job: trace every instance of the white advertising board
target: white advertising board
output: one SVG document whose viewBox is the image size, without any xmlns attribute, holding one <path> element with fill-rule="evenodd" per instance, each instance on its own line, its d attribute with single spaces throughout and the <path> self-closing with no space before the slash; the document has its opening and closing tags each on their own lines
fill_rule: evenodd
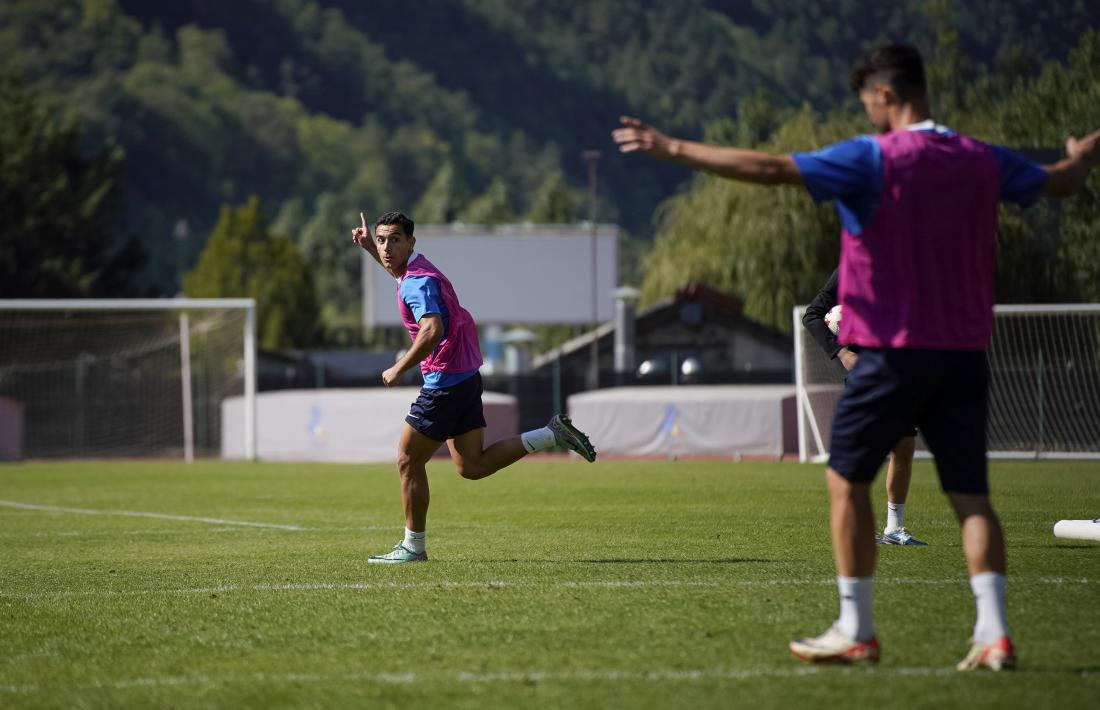
<svg viewBox="0 0 1100 710">
<path fill-rule="evenodd" d="M 353 389 L 285 390 L 261 392 L 256 397 L 257 421 L 257 456 L 262 460 L 392 462 L 395 458 L 406 415 L 419 392 L 417 387 L 384 388 L 372 387 Z M 482 396 L 486 424 L 486 441 L 492 441 L 516 435 L 518 410 L 515 396 L 486 391 Z M 230 396 L 222 401 L 222 456 L 226 459 L 240 459 L 246 457 L 242 430 L 244 399 Z M 441 447 L 440 455 L 447 456 L 448 447 Z"/>
<path fill-rule="evenodd" d="M 593 288 L 592 254 L 595 241 L 596 321 L 609 321 L 613 314 L 613 292 L 617 284 L 618 226 L 600 224 L 594 232 L 588 224 L 574 225 L 509 225 L 492 227 L 465 225 L 418 225 L 415 230 L 416 250 L 438 267 L 453 284 L 460 301 L 479 324 L 584 324 L 592 322 Z M 394 279 L 364 252 L 362 262 L 364 323 L 367 327 L 400 325 Z"/>
</svg>

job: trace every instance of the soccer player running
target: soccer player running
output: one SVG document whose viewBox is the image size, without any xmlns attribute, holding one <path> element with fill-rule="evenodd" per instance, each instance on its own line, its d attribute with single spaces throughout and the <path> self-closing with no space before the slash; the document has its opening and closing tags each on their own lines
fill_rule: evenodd
<svg viewBox="0 0 1100 710">
<path fill-rule="evenodd" d="M 904 511 L 911 480 L 917 433 L 916 428 L 909 424 L 901 434 L 889 457 L 886 482 L 887 492 L 887 515 L 883 534 L 876 537 L 876 543 L 906 546 L 924 546 L 928 544 L 912 536 L 904 524 Z M 831 359 L 838 359 L 846 370 L 851 371 L 858 359 L 858 346 L 841 344 L 834 333 L 825 322 L 825 316 L 838 302 L 838 269 L 833 272 L 824 286 L 806 309 L 802 320 L 803 324 Z"/>
<path fill-rule="evenodd" d="M 1090 169 L 1100 162 L 1100 131 L 1066 141 L 1066 158 L 1041 167 L 1002 147 L 986 145 L 932 121 L 922 59 L 911 45 L 889 43 L 866 52 L 850 79 L 879 135 L 858 137 L 815 152 L 781 155 L 674 139 L 634 118 L 623 117 L 613 137 L 622 153 L 640 152 L 726 177 L 755 183 L 804 185 L 815 201 L 835 200 L 842 222 L 839 301 L 843 308 L 839 340 L 862 348 L 836 409 L 826 478 L 840 601 L 839 619 L 823 634 L 790 643 L 794 656 L 812 662 L 876 662 L 880 655 L 872 619 L 872 580 L 876 552 L 870 486 L 879 466 L 904 426 L 917 424 L 933 454 L 941 484 L 958 518 L 977 614 L 969 652 L 956 668 L 963 670 L 1012 668 L 1016 660 L 1005 617 L 1005 548 L 1002 530 L 989 498 L 986 452 L 988 366 L 985 351 L 992 332 L 997 205 L 1000 199 L 1028 205 L 1040 196 L 1067 197 L 1082 187 Z"/>
<path fill-rule="evenodd" d="M 397 282 L 398 307 L 413 344 L 381 377 L 388 388 L 396 385 L 402 374 L 419 363 L 424 385 L 406 418 L 399 444 L 397 462 L 405 516 L 405 538 L 388 553 L 370 557 L 368 563 L 399 563 L 427 561 L 425 541 L 429 493 L 426 464 L 445 441 L 460 476 L 473 480 L 485 478 L 533 452 L 559 446 L 575 451 L 591 463 L 597 455 L 587 436 L 573 426 L 567 416 L 555 414 L 547 426 L 484 446 L 485 421 L 482 407 L 481 355 L 475 321 L 460 304 L 451 282 L 421 254 L 415 253 L 414 221 L 400 212 L 389 212 L 378 218 L 373 237 L 362 212 L 361 226 L 352 230 L 353 241 L 369 253 Z"/>
</svg>

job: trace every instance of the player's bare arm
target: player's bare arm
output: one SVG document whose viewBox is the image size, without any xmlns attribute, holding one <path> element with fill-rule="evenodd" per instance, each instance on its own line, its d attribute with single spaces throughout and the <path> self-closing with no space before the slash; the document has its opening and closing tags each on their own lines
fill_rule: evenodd
<svg viewBox="0 0 1100 710">
<path fill-rule="evenodd" d="M 844 346 L 837 353 L 837 358 L 840 360 L 846 371 L 850 371 L 854 368 L 858 358 L 858 354 Z"/>
<path fill-rule="evenodd" d="M 352 230 L 353 242 L 358 245 L 366 251 L 381 265 L 383 264 L 377 250 L 377 246 L 371 233 L 363 212 L 360 212 L 361 226 Z"/>
<path fill-rule="evenodd" d="M 394 386 L 404 372 L 417 365 L 435 350 L 443 336 L 443 326 L 441 316 L 433 312 L 425 315 L 418 321 L 419 329 L 416 338 L 412 345 L 398 361 L 390 368 L 385 371 L 382 376 L 384 384 L 388 387 Z"/>
<path fill-rule="evenodd" d="M 1044 196 L 1058 198 L 1069 197 L 1082 188 L 1091 169 L 1100 163 L 1100 129 L 1082 138 L 1069 137 L 1066 142 L 1066 158 L 1054 164 L 1043 166 L 1049 176 L 1043 192 Z"/>
<path fill-rule="evenodd" d="M 673 138 L 636 118 L 624 116 L 620 118 L 622 127 L 613 131 L 612 136 L 622 153 L 640 152 L 660 160 L 671 160 L 695 169 L 702 170 L 727 178 L 760 184 L 803 184 L 802 177 L 791 155 L 779 155 L 760 151 L 712 145 Z"/>
</svg>

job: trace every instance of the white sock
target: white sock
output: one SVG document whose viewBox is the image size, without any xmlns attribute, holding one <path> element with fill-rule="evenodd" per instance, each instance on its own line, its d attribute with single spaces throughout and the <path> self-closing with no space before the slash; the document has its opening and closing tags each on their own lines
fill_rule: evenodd
<svg viewBox="0 0 1100 710">
<path fill-rule="evenodd" d="M 529 431 L 521 434 L 521 440 L 524 447 L 529 453 L 553 448 L 556 444 L 556 439 L 553 432 L 547 426 L 539 429 Z"/>
<path fill-rule="evenodd" d="M 905 503 L 898 503 L 888 502 L 887 509 L 887 520 L 884 532 L 889 532 L 904 527 L 904 513 Z"/>
<path fill-rule="evenodd" d="M 993 572 L 976 574 L 970 578 L 970 584 L 976 601 L 977 613 L 973 636 L 976 641 L 985 644 L 991 643 L 1008 634 L 1005 607 L 1006 580 L 1004 574 Z"/>
<path fill-rule="evenodd" d="M 872 601 L 872 577 L 851 577 L 837 576 L 840 601 L 840 616 L 834 625 L 844 634 L 858 641 L 866 641 L 874 636 Z"/>
<path fill-rule="evenodd" d="M 425 550 L 425 546 L 426 532 L 414 532 L 406 528 L 402 545 L 409 550 L 417 554 L 422 554 Z"/>
</svg>

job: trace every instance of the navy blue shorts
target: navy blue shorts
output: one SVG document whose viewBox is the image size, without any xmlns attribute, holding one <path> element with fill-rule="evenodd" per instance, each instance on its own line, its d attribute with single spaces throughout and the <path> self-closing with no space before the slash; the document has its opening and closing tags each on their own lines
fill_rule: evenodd
<svg viewBox="0 0 1100 710">
<path fill-rule="evenodd" d="M 917 426 L 910 424 L 905 427 L 901 433 L 901 437 L 916 437 L 918 434 Z M 845 377 L 844 382 L 844 386 L 847 387 L 847 377 Z"/>
<path fill-rule="evenodd" d="M 910 433 L 915 422 L 934 457 L 943 491 L 964 494 L 988 494 L 986 434 L 989 377 L 988 362 L 984 351 L 889 349 L 864 348 L 851 372 L 836 410 L 831 437 L 829 466 L 851 482 L 872 482 L 886 456 L 896 445 L 899 438 Z"/>
<path fill-rule="evenodd" d="M 435 389 L 422 388 L 418 397 L 412 405 L 405 421 L 417 431 L 434 440 L 442 442 L 476 429 L 486 427 L 483 411 L 482 399 L 483 387 L 480 372 L 474 375 L 451 387 Z"/>
</svg>

